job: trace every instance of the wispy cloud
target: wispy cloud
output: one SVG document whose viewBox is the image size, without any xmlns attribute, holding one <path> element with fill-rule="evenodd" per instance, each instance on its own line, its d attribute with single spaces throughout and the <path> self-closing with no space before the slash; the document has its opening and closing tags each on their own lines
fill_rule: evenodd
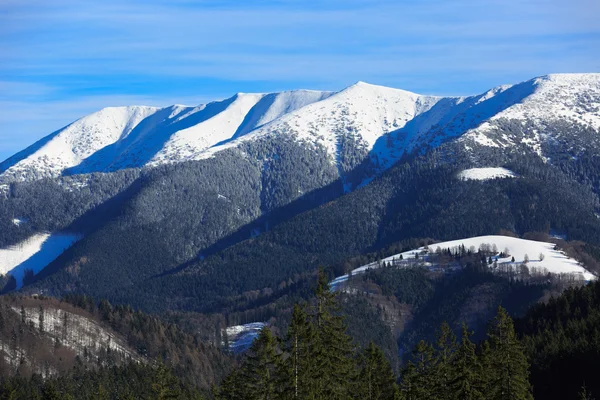
<svg viewBox="0 0 600 400">
<path fill-rule="evenodd" d="M 232 0 L 212 1 L 105 0 L 101 2 L 74 0 L 2 0 L 0 4 L 0 102 L 18 116 L 42 108 L 55 116 L 45 130 L 42 121 L 33 128 L 24 122 L 12 122 L 11 133 L 0 132 L 0 158 L 7 155 L 6 144 L 14 140 L 18 149 L 23 146 L 21 137 L 33 138 L 56 128 L 52 123 L 72 119 L 110 101 L 127 100 L 135 103 L 145 100 L 163 104 L 179 98 L 223 97 L 236 91 L 266 91 L 297 88 L 339 89 L 357 80 L 364 80 L 426 93 L 457 94 L 477 93 L 498 84 L 514 82 L 550 72 L 600 71 L 600 23 L 600 2 L 593 0 L 476 1 L 472 0 L 377 1 L 341 0 L 310 1 L 272 0 L 241 2 Z"/>
</svg>

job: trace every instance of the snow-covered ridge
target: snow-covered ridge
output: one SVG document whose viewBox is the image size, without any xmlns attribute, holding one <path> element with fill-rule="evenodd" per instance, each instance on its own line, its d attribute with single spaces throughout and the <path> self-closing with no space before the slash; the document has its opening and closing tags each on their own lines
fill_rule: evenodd
<svg viewBox="0 0 600 400">
<path fill-rule="evenodd" d="M 514 85 L 502 85 L 475 96 L 463 97 L 425 96 L 401 90 L 359 82 L 339 92 L 327 92 L 302 90 L 265 94 L 238 94 L 228 99 L 192 107 L 178 105 L 162 108 L 136 106 L 107 108 L 89 115 L 50 135 L 0 164 L 0 182 L 36 179 L 49 176 L 115 170 L 128 167 L 140 167 L 207 158 L 222 150 L 236 146 L 247 140 L 288 135 L 300 141 L 326 148 L 333 163 L 339 162 L 340 138 L 351 135 L 367 149 L 383 170 L 407 152 L 434 147 L 446 141 L 459 137 L 467 149 L 479 146 L 502 148 L 525 144 L 542 156 L 542 144 L 546 138 L 543 129 L 544 124 L 560 118 L 600 130 L 600 74 L 559 74 L 539 77 Z M 541 127 L 531 137 L 495 136 L 490 134 L 498 120 L 530 121 Z"/>
<path fill-rule="evenodd" d="M 463 246 L 467 249 L 477 250 L 483 245 L 495 245 L 500 253 L 508 249 L 508 257 L 501 258 L 497 257 L 495 261 L 502 267 L 516 268 L 525 262 L 530 270 L 535 268 L 537 272 L 547 272 L 555 274 L 573 274 L 581 276 L 585 280 L 594 280 L 598 278 L 588 271 L 577 261 L 569 257 L 559 250 L 555 250 L 555 243 L 541 242 L 505 236 L 490 235 L 443 242 L 397 254 L 376 262 L 365 265 L 355 269 L 351 273 L 338 277 L 330 283 L 334 289 L 349 279 L 349 275 L 361 274 L 371 269 L 380 268 L 387 264 L 400 260 L 410 260 L 418 257 L 423 258 L 426 254 L 435 252 L 438 247 L 442 249 L 455 249 Z"/>
<path fill-rule="evenodd" d="M 473 142 L 487 147 L 508 148 L 517 145 L 524 145 L 537 152 L 543 159 L 542 143 L 549 141 L 556 141 L 559 137 L 551 137 L 546 133 L 547 125 L 563 122 L 575 123 L 600 132 L 600 73 L 591 73 L 587 74 L 553 74 L 540 77 L 512 86 L 504 92 L 512 92 L 512 96 L 521 97 L 521 101 L 515 101 L 492 115 L 485 121 L 479 125 L 467 131 L 461 139 L 468 145 Z M 510 120 L 531 123 L 534 127 L 531 137 L 524 138 L 516 136 L 506 135 L 495 137 L 490 134 L 499 120 Z M 598 143 L 587 143 L 598 148 Z"/>
<path fill-rule="evenodd" d="M 502 167 L 489 167 L 487 168 L 472 168 L 461 171 L 458 175 L 458 178 L 464 180 L 477 180 L 482 181 L 501 178 L 513 178 L 517 176 L 514 172 Z"/>
</svg>

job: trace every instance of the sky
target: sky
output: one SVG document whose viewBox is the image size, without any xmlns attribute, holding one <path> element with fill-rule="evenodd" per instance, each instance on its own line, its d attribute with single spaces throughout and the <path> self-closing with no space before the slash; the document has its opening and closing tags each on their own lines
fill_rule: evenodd
<svg viewBox="0 0 600 400">
<path fill-rule="evenodd" d="M 225 98 L 239 92 L 267 92 L 296 89 L 339 90 L 359 80 L 425 94 L 450 95 L 476 94 L 498 85 L 518 82 L 549 73 L 574 72 L 600 72 L 600 1 L 596 0 L 445 0 L 367 0 L 266 0 L 262 1 L 158 0 L 0 0 L 0 161 L 80 117 L 108 106 L 185 104 L 192 105 Z"/>
</svg>

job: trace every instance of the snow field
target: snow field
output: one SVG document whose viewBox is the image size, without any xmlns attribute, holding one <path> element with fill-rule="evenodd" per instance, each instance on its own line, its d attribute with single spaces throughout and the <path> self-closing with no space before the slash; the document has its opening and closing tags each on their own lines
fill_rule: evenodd
<svg viewBox="0 0 600 400">
<path fill-rule="evenodd" d="M 379 261 L 362 266 L 353 270 L 352 275 L 360 274 L 370 269 L 379 268 L 386 263 L 391 263 L 395 260 L 399 260 L 401 255 L 404 260 L 414 259 L 416 254 L 423 255 L 434 252 L 439 247 L 443 249 L 455 249 L 464 245 L 467 250 L 477 251 L 481 245 L 495 245 L 500 253 L 508 248 L 509 256 L 504 258 L 496 258 L 497 263 L 515 268 L 524 263 L 526 254 L 530 260 L 526 264 L 530 270 L 534 268 L 539 272 L 545 271 L 555 274 L 573 273 L 582 276 L 586 280 L 594 280 L 598 278 L 588 271 L 579 263 L 575 260 L 566 256 L 563 252 L 554 249 L 555 245 L 551 243 L 528 240 L 505 236 L 489 235 L 431 244 L 427 249 L 423 247 L 394 255 Z M 334 287 L 348 280 L 349 274 L 334 279 L 330 284 Z M 424 267 L 432 267 L 431 263 L 424 263 Z M 543 260 L 540 260 L 539 254 L 543 254 Z M 514 256 L 515 261 L 511 262 Z"/>
<path fill-rule="evenodd" d="M 4 249 L 0 249 L 0 274 L 11 274 L 17 280 L 17 289 L 22 286 L 25 270 L 30 269 L 36 274 L 59 256 L 76 242 L 81 239 L 80 235 L 74 234 L 58 233 L 54 234 L 44 233 L 39 233 L 18 244 Z"/>
</svg>

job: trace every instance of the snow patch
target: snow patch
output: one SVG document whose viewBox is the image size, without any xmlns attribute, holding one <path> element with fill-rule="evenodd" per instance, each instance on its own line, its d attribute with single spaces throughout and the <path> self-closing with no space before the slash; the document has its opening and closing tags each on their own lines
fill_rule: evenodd
<svg viewBox="0 0 600 400">
<path fill-rule="evenodd" d="M 462 171 L 458 174 L 458 178 L 464 180 L 476 180 L 483 181 L 492 179 L 505 178 L 514 178 L 518 176 L 515 173 L 505 168 L 501 167 L 489 167 L 485 168 L 475 168 L 467 169 Z"/>
<path fill-rule="evenodd" d="M 27 219 L 23 218 L 13 218 L 12 221 L 13 225 L 17 226 L 17 227 L 27 222 Z"/>
<path fill-rule="evenodd" d="M 13 275 L 17 282 L 17 289 L 22 287 L 24 274 L 26 270 L 31 270 L 36 274 L 38 273 L 49 264 L 75 243 L 83 237 L 77 234 L 57 233 L 52 234 L 46 233 L 41 233 L 33 236 L 22 242 L 4 249 L 0 249 L 0 273 Z"/>
<path fill-rule="evenodd" d="M 237 354 L 245 351 L 250 348 L 253 342 L 258 336 L 266 324 L 262 322 L 255 322 L 247 324 L 227 327 L 225 333 L 227 336 L 230 351 Z"/>
</svg>

